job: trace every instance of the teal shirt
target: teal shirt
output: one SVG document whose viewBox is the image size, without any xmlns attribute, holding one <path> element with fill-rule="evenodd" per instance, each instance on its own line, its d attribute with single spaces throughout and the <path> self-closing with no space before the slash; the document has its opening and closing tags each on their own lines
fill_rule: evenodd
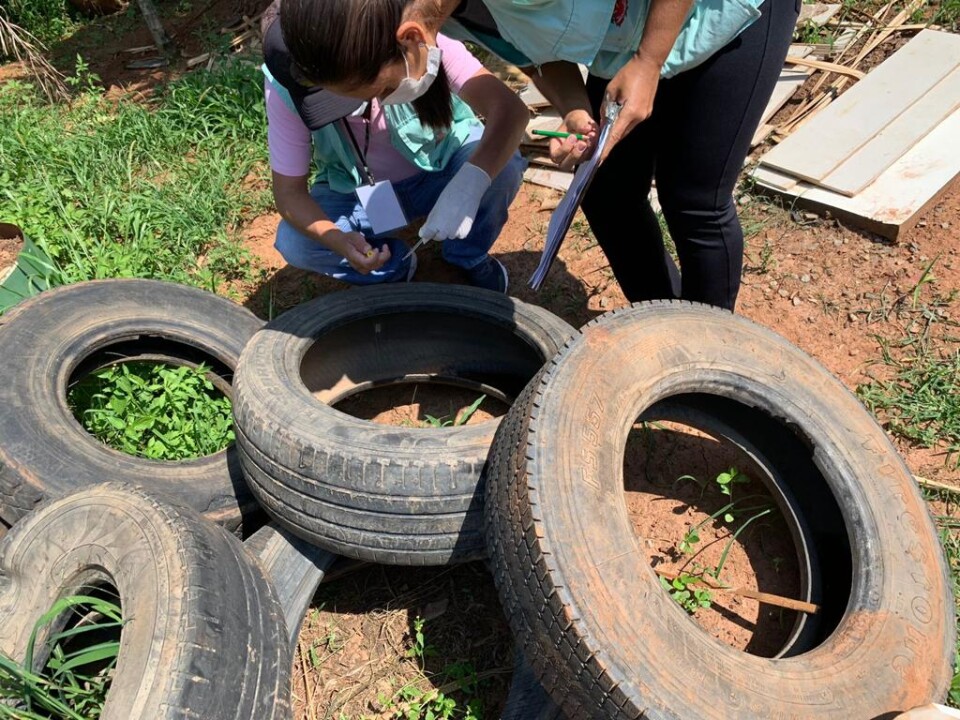
<svg viewBox="0 0 960 720">
<path fill-rule="evenodd" d="M 567 61 L 587 65 L 593 75 L 609 79 L 630 59 L 639 46 L 651 0 L 484 0 L 504 40 L 513 46 L 514 60 L 525 57 L 533 66 L 555 61 Z M 696 0 L 663 67 L 662 76 L 669 77 L 699 65 L 730 42 L 760 16 L 758 8 L 763 0 Z M 458 25 L 452 35 L 471 40 L 468 30 Z M 503 56 L 492 43 L 482 42 L 486 47 Z"/>
<path fill-rule="evenodd" d="M 422 171 L 431 172 L 442 170 L 451 158 L 482 125 L 470 107 L 457 96 L 453 94 L 453 124 L 446 133 L 439 133 L 422 124 L 412 105 L 383 105 L 384 113 L 392 144 L 405 158 Z M 328 184 L 333 191 L 346 194 L 353 192 L 362 182 L 353 149 L 339 121 L 312 132 L 313 159 L 317 172 L 313 182 Z M 262 70 L 273 88 L 288 107 L 295 111 L 289 92 L 274 78 L 264 64 Z"/>
</svg>

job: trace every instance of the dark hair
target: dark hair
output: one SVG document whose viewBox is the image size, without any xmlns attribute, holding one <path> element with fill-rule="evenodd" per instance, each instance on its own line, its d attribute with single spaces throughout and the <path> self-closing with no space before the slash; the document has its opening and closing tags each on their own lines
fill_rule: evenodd
<svg viewBox="0 0 960 720">
<path fill-rule="evenodd" d="M 403 21 L 404 11 L 413 0 L 282 0 L 280 18 L 282 35 L 294 63 L 296 74 L 320 86 L 331 84 L 358 85 L 374 82 L 382 68 L 390 62 L 403 62 L 402 48 L 395 33 Z M 436 78 L 424 95 L 412 103 L 422 124 L 438 131 L 449 128 L 453 120 L 451 92 L 448 76 L 441 64 Z"/>
</svg>

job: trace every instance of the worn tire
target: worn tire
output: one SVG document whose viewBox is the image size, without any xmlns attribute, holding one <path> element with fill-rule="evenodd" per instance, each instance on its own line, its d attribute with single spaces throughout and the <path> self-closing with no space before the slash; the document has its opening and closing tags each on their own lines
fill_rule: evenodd
<svg viewBox="0 0 960 720">
<path fill-rule="evenodd" d="M 570 718 L 883 718 L 943 696 L 950 684 L 954 646 L 953 607 L 947 570 L 929 514 L 909 472 L 879 426 L 849 391 L 816 361 L 771 332 L 724 311 L 683 302 L 655 302 L 615 311 L 588 325 L 525 391 L 500 427 L 487 480 L 486 522 L 495 579 L 516 638 L 546 689 Z M 705 634 L 661 588 L 631 527 L 623 498 L 623 453 L 629 428 L 643 411 L 663 399 L 688 395 L 718 398 L 762 414 L 765 424 L 789 429 L 804 445 L 819 473 L 791 488 L 797 496 L 835 503 L 846 533 L 836 538 L 835 553 L 849 552 L 850 582 L 832 633 L 827 627 L 817 646 L 792 658 L 766 659 L 741 653 Z M 822 538 L 830 536 L 808 500 L 803 500 L 812 530 Z M 804 482 L 825 487 L 808 494 Z"/>
<path fill-rule="evenodd" d="M 451 382 L 496 387 L 511 400 L 575 331 L 568 324 L 544 310 L 495 293 L 459 286 L 418 284 L 350 290 L 301 305 L 268 324 L 244 350 L 236 375 L 234 411 L 241 459 L 253 492 L 266 511 L 295 534 L 338 554 L 379 563 L 437 565 L 483 557 L 482 496 L 477 487 L 497 422 L 437 429 L 409 428 L 377 424 L 344 414 L 329 405 L 362 389 L 399 380 L 442 378 Z"/>
<path fill-rule="evenodd" d="M 204 291 L 180 285 L 148 280 L 107 280 L 82 283 L 50 290 L 21 303 L 0 319 L 0 497 L 0 519 L 12 524 L 45 498 L 56 497 L 105 480 L 138 483 L 148 480 L 151 487 L 187 504 L 228 529 L 239 530 L 243 517 L 257 508 L 244 481 L 235 446 L 206 457 L 180 462 L 160 462 L 134 457 L 109 448 L 85 431 L 66 405 L 67 390 L 72 380 L 122 358 L 163 360 L 182 365 L 208 364 L 216 387 L 230 396 L 232 376 L 243 347 L 263 324 L 243 307 Z"/>
<path fill-rule="evenodd" d="M 124 621 L 117 667 L 101 718 L 105 720 L 200 718 L 212 720 L 289 719 L 289 691 L 290 652 L 281 608 L 256 560 L 237 539 L 188 508 L 170 504 L 160 496 L 116 482 L 87 488 L 43 505 L 16 524 L 0 544 L 0 652 L 21 661 L 34 623 L 59 599 L 90 586 L 113 586 L 119 595 Z"/>
<path fill-rule="evenodd" d="M 299 538 L 275 523 L 269 523 L 257 531 L 245 541 L 246 548 L 256 556 L 273 587 L 283 611 L 290 648 L 295 648 L 305 614 L 320 584 L 338 557 Z"/>
</svg>

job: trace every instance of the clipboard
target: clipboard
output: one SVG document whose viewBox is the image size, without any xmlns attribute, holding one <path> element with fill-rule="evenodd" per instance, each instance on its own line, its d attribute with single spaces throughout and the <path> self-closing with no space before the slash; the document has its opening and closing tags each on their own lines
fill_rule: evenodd
<svg viewBox="0 0 960 720">
<path fill-rule="evenodd" d="M 608 102 L 605 108 L 605 117 L 596 149 L 588 161 L 580 165 L 577 169 L 569 189 L 552 214 L 548 228 L 547 236 L 539 264 L 530 279 L 529 286 L 534 290 L 540 289 L 556 257 L 584 196 L 600 165 L 600 158 L 608 142 L 611 130 L 622 106 L 618 103 Z"/>
</svg>

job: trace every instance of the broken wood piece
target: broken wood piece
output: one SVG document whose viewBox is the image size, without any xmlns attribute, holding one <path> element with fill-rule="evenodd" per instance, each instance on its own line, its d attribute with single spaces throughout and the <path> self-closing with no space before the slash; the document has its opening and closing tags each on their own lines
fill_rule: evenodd
<svg viewBox="0 0 960 720">
<path fill-rule="evenodd" d="M 207 52 L 187 60 L 186 63 L 187 68 L 191 68 L 197 65 L 201 64 L 211 58 L 211 53 Z"/>
<path fill-rule="evenodd" d="M 808 67 L 826 72 L 844 75 L 857 79 L 861 79 L 866 76 L 866 73 L 837 63 L 803 57 L 788 57 L 786 59 L 786 64 L 798 65 Z"/>
<path fill-rule="evenodd" d="M 694 582 L 705 585 L 712 590 L 729 593 L 756 600 L 762 603 L 810 614 L 818 614 L 819 606 L 815 604 L 769 593 L 742 588 L 728 587 L 706 575 L 692 576 Z M 675 580 L 680 574 L 654 568 L 655 573 L 667 580 Z"/>
<path fill-rule="evenodd" d="M 801 9 L 797 21 L 798 24 L 811 24 L 819 27 L 824 25 L 836 16 L 841 8 L 841 4 L 825 3 L 816 2 L 811 4 L 805 3 L 801 5 Z"/>
<path fill-rule="evenodd" d="M 143 52 L 147 52 L 156 49 L 156 45 L 148 45 L 135 47 L 123 49 L 120 52 L 127 54 L 138 54 Z"/>
<path fill-rule="evenodd" d="M 915 475 L 913 476 L 917 484 L 928 489 L 951 493 L 960 495 L 960 487 L 951 485 L 919 476 Z"/>
<path fill-rule="evenodd" d="M 807 80 L 812 71 L 805 69 L 796 70 L 784 68 L 779 77 L 760 121 L 760 125 L 754 135 L 750 145 L 754 146 L 762 142 L 773 128 L 767 123 Z"/>
<path fill-rule="evenodd" d="M 573 179 L 573 173 L 571 173 L 559 170 L 535 167 L 530 167 L 524 172 L 523 179 L 528 182 L 564 192 L 568 190 Z"/>
<path fill-rule="evenodd" d="M 235 48 L 237 47 L 247 40 L 251 39 L 257 35 L 257 31 L 253 29 L 248 29 L 242 33 L 231 40 L 230 45 L 231 48 Z"/>
</svg>

